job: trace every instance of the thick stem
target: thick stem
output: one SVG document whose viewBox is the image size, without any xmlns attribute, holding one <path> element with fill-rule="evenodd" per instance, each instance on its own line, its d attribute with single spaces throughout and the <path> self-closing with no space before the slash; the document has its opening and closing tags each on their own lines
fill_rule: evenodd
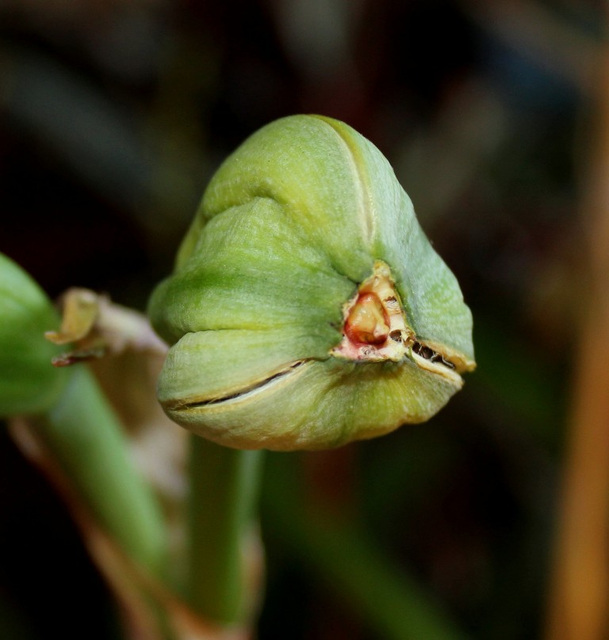
<svg viewBox="0 0 609 640">
<path fill-rule="evenodd" d="M 88 369 L 79 365 L 72 370 L 70 379 L 59 401 L 38 426 L 38 434 L 76 492 L 100 524 L 120 546 L 123 551 L 143 569 L 158 578 L 163 574 L 166 554 L 166 535 L 162 513 L 153 493 L 138 473 L 129 457 L 128 445 L 118 420 Z"/>
<path fill-rule="evenodd" d="M 192 609 L 204 618 L 227 624 L 243 622 L 251 599 L 247 587 L 247 578 L 245 568 L 245 545 L 253 523 L 254 504 L 257 498 L 260 472 L 261 452 L 237 450 L 223 447 L 193 435 L 191 441 L 189 517 L 189 544 L 187 596 Z"/>
</svg>

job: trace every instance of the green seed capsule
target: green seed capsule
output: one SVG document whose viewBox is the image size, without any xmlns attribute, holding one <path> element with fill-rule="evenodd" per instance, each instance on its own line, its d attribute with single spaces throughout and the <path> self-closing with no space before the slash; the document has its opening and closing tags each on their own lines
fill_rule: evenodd
<svg viewBox="0 0 609 640">
<path fill-rule="evenodd" d="M 58 353 L 58 348 L 45 340 L 44 331 L 58 327 L 59 318 L 49 299 L 35 282 L 16 263 L 0 253 L 0 416 L 28 413 L 38 413 L 46 411 L 55 404 L 67 380 L 67 373 L 52 366 L 51 361 Z"/>
<path fill-rule="evenodd" d="M 386 433 L 404 424 L 428 420 L 462 385 L 461 373 L 474 369 L 471 315 L 454 276 L 432 248 L 416 220 L 412 205 L 383 155 L 370 142 L 342 122 L 319 116 L 295 116 L 275 121 L 254 134 L 224 162 L 209 185 L 193 223 L 179 251 L 174 274 L 158 286 L 150 302 L 150 315 L 157 332 L 172 345 L 159 381 L 159 399 L 168 415 L 181 425 L 216 442 L 233 447 L 284 450 L 325 448 Z"/>
</svg>

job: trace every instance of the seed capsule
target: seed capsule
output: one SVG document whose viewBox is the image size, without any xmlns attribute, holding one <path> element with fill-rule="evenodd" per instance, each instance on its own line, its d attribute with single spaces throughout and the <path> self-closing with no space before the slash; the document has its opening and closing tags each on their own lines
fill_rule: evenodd
<svg viewBox="0 0 609 640">
<path fill-rule="evenodd" d="M 317 116 L 294 116 L 274 122 L 250 137 L 219 169 L 207 189 L 195 219 L 179 250 L 174 274 L 158 286 L 150 302 L 150 314 L 157 332 L 172 345 L 159 382 L 159 399 L 170 417 L 192 431 L 228 446 L 285 450 L 325 448 L 388 432 L 407 422 L 420 422 L 434 415 L 462 385 L 461 373 L 473 369 L 472 320 L 455 279 L 420 229 L 411 203 L 384 157 L 372 144 L 344 123 Z"/>
</svg>

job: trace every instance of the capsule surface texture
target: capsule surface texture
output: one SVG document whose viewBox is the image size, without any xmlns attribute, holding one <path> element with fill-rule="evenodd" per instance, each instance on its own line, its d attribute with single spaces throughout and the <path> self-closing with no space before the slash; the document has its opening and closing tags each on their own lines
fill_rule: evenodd
<svg viewBox="0 0 609 640">
<path fill-rule="evenodd" d="M 206 190 L 194 220 L 178 252 L 174 272 L 155 289 L 148 308 L 155 329 L 171 346 L 158 384 L 159 399 L 167 414 L 177 423 L 202 436 L 228 446 L 250 449 L 294 450 L 327 448 L 387 433 L 406 423 L 424 422 L 436 413 L 462 385 L 462 374 L 473 369 L 472 317 L 454 276 L 430 244 L 417 221 L 411 202 L 380 150 L 346 124 L 323 116 L 299 115 L 276 120 L 251 136 L 222 164 Z"/>
</svg>

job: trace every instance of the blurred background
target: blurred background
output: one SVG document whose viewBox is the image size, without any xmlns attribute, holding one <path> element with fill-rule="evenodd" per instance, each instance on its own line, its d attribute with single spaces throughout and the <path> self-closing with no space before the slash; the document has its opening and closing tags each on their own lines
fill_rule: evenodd
<svg viewBox="0 0 609 640">
<path fill-rule="evenodd" d="M 564 516 L 560 490 L 569 474 L 577 413 L 577 365 L 584 308 L 594 293 L 589 280 L 586 192 L 596 135 L 598 75 L 606 36 L 605 3 L 596 0 L 153 0 L 0 0 L 0 250 L 24 266 L 53 298 L 74 284 L 109 293 L 116 302 L 143 310 L 152 287 L 171 270 L 173 257 L 209 178 L 223 158 L 256 129 L 279 116 L 312 111 L 344 120 L 373 141 L 391 161 L 430 239 L 457 276 L 474 315 L 478 370 L 467 378 L 464 390 L 429 424 L 404 427 L 387 437 L 323 454 L 269 456 L 262 500 L 262 530 L 267 546 L 267 589 L 259 625 L 259 638 L 384 640 L 390 638 L 553 639 L 556 546 Z M 120 638 L 110 595 L 89 559 L 62 503 L 2 430 L 0 434 L 0 636 L 8 638 Z M 380 612 L 393 595 L 406 597 L 404 616 L 423 611 L 440 626 L 411 636 L 389 631 Z M 296 465 L 304 509 L 293 513 L 285 474 Z M 343 573 L 324 570 L 345 549 Z M 599 484 L 583 490 L 606 498 L 603 474 Z M 597 360 L 607 366 L 606 347 L 596 345 Z M 315 528 L 326 519 L 341 526 Z"/>
</svg>

